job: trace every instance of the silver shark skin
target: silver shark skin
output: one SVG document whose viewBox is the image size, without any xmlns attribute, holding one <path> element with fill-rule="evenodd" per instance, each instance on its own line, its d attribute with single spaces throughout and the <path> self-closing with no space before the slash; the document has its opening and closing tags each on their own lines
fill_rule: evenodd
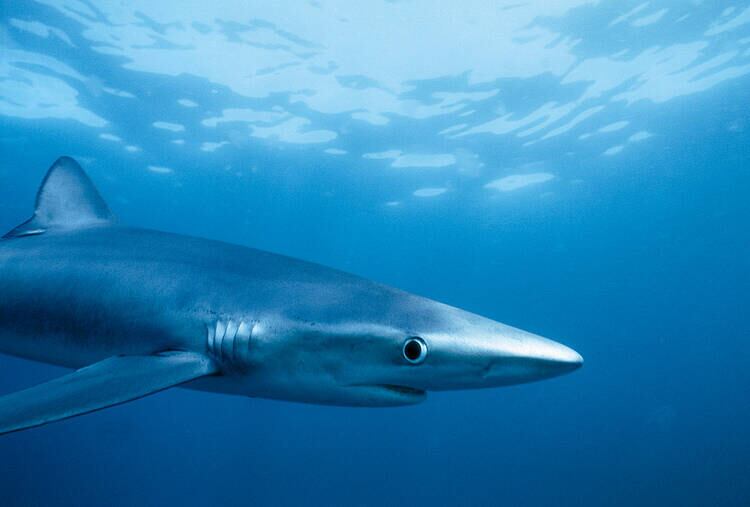
<svg viewBox="0 0 750 507">
<path fill-rule="evenodd" d="M 115 225 L 109 220 L 65 228 L 50 227 L 46 232 L 0 240 L 0 352 L 75 369 L 116 356 L 147 356 L 170 351 L 189 351 L 209 358 L 217 373 L 181 385 L 192 388 L 248 396 L 314 403 L 361 406 L 392 406 L 421 402 L 427 391 L 481 388 L 515 384 L 553 377 L 581 367 L 582 356 L 564 345 L 434 301 L 315 264 L 249 248 L 209 240 Z M 70 158 L 57 163 L 76 164 Z"/>
</svg>

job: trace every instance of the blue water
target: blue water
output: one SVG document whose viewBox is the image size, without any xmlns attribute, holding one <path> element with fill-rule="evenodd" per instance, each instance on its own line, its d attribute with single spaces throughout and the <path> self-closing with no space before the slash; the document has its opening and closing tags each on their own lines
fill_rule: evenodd
<svg viewBox="0 0 750 507">
<path fill-rule="evenodd" d="M 0 438 L 0 502 L 3 506 L 240 505 L 592 505 L 750 505 L 750 305 L 750 4 L 746 2 L 462 2 L 279 3 L 272 7 L 241 2 L 102 2 L 46 0 L 2 3 L 0 31 L 0 229 L 7 230 L 29 217 L 37 185 L 49 165 L 62 153 L 78 158 L 122 222 L 250 245 L 330 265 L 461 307 L 566 343 L 586 357 L 583 369 L 565 377 L 505 389 L 431 394 L 421 406 L 389 409 L 332 408 L 235 397 L 173 389 L 124 406 Z M 63 369 L 0 355 L 0 393 L 13 391 L 61 375 Z"/>
</svg>

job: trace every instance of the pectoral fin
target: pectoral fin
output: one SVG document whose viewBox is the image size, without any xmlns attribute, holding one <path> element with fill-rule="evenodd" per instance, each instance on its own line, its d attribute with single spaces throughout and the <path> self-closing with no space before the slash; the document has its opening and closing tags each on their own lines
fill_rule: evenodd
<svg viewBox="0 0 750 507">
<path fill-rule="evenodd" d="M 200 354 L 188 352 L 170 352 L 151 356 L 121 356 L 109 358 L 64 376 L 34 387 L 0 397 L 0 434 L 21 430 L 98 410 L 142 397 L 196 378 L 216 373 L 216 366 L 210 359 Z"/>
</svg>

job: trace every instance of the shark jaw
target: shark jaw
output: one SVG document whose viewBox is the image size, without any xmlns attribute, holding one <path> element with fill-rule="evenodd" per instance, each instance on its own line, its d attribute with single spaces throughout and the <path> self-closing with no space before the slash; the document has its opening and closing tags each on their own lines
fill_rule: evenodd
<svg viewBox="0 0 750 507">
<path fill-rule="evenodd" d="M 427 395 L 426 391 L 407 386 L 390 384 L 355 384 L 347 387 L 355 391 L 356 398 L 360 401 L 362 406 L 391 406 L 412 405 L 420 403 L 426 400 Z"/>
</svg>

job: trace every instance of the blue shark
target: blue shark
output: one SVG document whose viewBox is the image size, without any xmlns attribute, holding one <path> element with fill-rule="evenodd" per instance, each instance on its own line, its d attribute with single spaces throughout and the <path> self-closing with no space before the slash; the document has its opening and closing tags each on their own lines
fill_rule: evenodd
<svg viewBox="0 0 750 507">
<path fill-rule="evenodd" d="M 553 377 L 578 369 L 584 361 L 578 353 L 562 344 L 454 307 L 323 266 L 264 251 L 210 240 L 120 225 L 87 175 L 73 158 L 60 157 L 48 171 L 39 190 L 33 216 L 0 239 L 0 352 L 73 369 L 70 373 L 37 386 L 0 397 L 0 434 L 25 429 L 127 402 L 175 386 L 236 395 L 312 403 L 351 406 L 396 406 L 422 402 L 428 391 L 498 387 Z"/>
</svg>

